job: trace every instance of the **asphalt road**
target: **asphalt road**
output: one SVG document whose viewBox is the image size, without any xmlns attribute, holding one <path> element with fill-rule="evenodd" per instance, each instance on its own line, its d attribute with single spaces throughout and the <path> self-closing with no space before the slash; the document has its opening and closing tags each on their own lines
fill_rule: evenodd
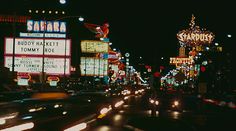
<svg viewBox="0 0 236 131">
<path fill-rule="evenodd" d="M 171 131 L 175 130 L 188 131 L 202 131 L 206 130 L 208 131 L 212 130 L 216 131 L 221 130 L 236 130 L 235 124 L 236 116 L 236 111 L 231 109 L 212 106 L 207 104 L 203 104 L 196 108 L 189 110 L 184 110 L 181 112 L 168 110 L 162 111 L 153 111 L 148 107 L 147 102 L 147 98 L 144 94 L 144 96 L 133 96 L 129 98 L 125 105 L 124 104 L 122 109 L 108 116 L 104 119 L 96 122 L 93 126 L 89 126 L 86 130 L 93 131 L 143 131 L 141 130 L 148 131 Z"/>
</svg>

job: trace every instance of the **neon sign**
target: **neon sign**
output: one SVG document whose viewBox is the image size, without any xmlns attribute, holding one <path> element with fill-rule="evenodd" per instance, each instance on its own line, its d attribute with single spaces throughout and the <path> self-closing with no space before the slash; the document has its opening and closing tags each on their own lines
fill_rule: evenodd
<svg viewBox="0 0 236 131">
<path fill-rule="evenodd" d="M 192 15 L 192 19 L 190 25 L 191 27 L 188 29 L 180 31 L 177 35 L 177 39 L 182 42 L 190 46 L 194 46 L 204 44 L 208 44 L 212 43 L 212 40 L 213 42 L 215 36 L 214 35 L 212 32 L 208 31 L 207 31 L 204 29 L 200 29 L 200 27 L 199 26 L 195 26 L 195 19 L 194 15 Z"/>
<path fill-rule="evenodd" d="M 182 57 L 170 57 L 170 64 L 175 64 L 173 65 L 178 64 L 192 64 L 193 63 L 193 59 L 189 57 L 190 58 Z"/>
<path fill-rule="evenodd" d="M 66 22 L 56 21 L 47 21 L 41 20 L 37 21 L 31 20 L 27 20 L 27 31 L 32 32 L 30 31 L 35 32 L 49 32 L 62 33 L 66 33 Z"/>
<path fill-rule="evenodd" d="M 188 30 L 190 29 L 181 31 L 177 34 L 177 37 L 180 41 L 190 45 L 195 44 L 199 45 L 198 44 L 208 43 L 208 44 L 212 43 L 212 42 L 214 38 L 214 37 L 213 33 L 205 31 L 203 31 L 198 28 L 194 28 L 194 30 Z"/>
</svg>

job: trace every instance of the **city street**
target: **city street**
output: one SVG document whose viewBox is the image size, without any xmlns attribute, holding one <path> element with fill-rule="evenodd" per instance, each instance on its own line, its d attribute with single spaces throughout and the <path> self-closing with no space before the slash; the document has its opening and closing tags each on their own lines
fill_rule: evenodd
<svg viewBox="0 0 236 131">
<path fill-rule="evenodd" d="M 96 1 L 82 0 L 1 0 L 0 11 L 0 131 L 232 131 L 236 130 L 236 89 L 234 81 L 235 77 L 235 50 L 236 22 L 234 18 L 236 10 L 234 1 L 221 1 L 209 0 L 203 1 L 185 0 L 177 1 L 173 0 L 157 1 L 117 0 L 119 1 L 103 0 Z"/>
<path fill-rule="evenodd" d="M 236 120 L 236 110 L 231 110 L 222 108 L 212 107 L 207 107 L 210 105 L 205 105 L 204 109 L 187 110 L 182 112 L 172 111 L 167 110 L 161 113 L 157 111 L 154 113 L 149 109 L 147 108 L 147 104 L 144 104 L 141 96 L 133 96 L 128 102 L 128 103 L 123 106 L 123 109 L 118 112 L 113 114 L 108 118 L 104 120 L 99 122 L 93 127 L 88 128 L 88 130 L 101 131 L 121 131 L 125 130 L 130 131 L 142 131 L 140 130 L 149 131 L 169 131 L 173 130 L 192 131 L 215 130 L 226 130 L 230 129 L 234 131 L 235 127 L 234 121 Z"/>
</svg>

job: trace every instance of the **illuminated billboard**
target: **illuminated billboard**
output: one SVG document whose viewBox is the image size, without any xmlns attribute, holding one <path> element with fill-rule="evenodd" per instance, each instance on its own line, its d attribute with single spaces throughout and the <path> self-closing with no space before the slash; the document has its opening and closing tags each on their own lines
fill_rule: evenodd
<svg viewBox="0 0 236 131">
<path fill-rule="evenodd" d="M 80 68 L 82 77 L 83 76 L 103 76 L 107 75 L 108 69 L 108 60 L 106 59 L 102 59 L 90 57 L 81 57 L 81 61 Z"/>
<path fill-rule="evenodd" d="M 81 41 L 81 51 L 84 53 L 108 53 L 108 49 L 109 47 L 108 43 L 102 41 L 90 40 L 85 40 Z"/>
<path fill-rule="evenodd" d="M 204 44 L 208 44 L 212 43 L 212 42 L 214 39 L 215 35 L 211 32 L 206 30 L 207 29 L 202 29 L 198 26 L 195 25 L 195 17 L 196 16 L 192 15 L 191 23 L 189 24 L 191 27 L 189 29 L 183 30 L 177 33 L 177 39 L 183 43 L 187 44 L 189 46 L 195 46 Z"/>
<path fill-rule="evenodd" d="M 14 70 L 20 73 L 27 73 L 34 74 L 38 74 L 42 72 L 42 69 L 43 57 L 25 57 L 15 56 L 15 65 Z M 48 74 L 63 75 L 64 73 L 64 67 L 66 67 L 65 70 L 65 74 L 68 75 L 70 74 L 70 62 L 71 62 L 70 58 L 55 58 L 45 57 L 44 60 L 44 72 L 46 72 Z M 4 65 L 10 69 L 11 72 L 12 70 L 12 56 L 5 56 Z"/>
<path fill-rule="evenodd" d="M 193 63 L 193 59 L 189 57 L 188 58 L 184 57 L 170 57 L 170 64 L 176 65 L 177 64 L 192 64 Z"/>
<path fill-rule="evenodd" d="M 66 54 L 66 56 L 70 56 L 71 52 L 71 40 L 69 39 L 53 39 L 45 38 L 47 39 L 39 38 L 15 38 L 15 54 L 24 55 L 35 55 L 40 56 L 38 55 L 43 55 L 43 42 L 45 41 L 44 51 L 44 55 L 61 56 L 65 56 L 65 52 Z M 13 38 L 5 38 L 5 55 L 9 54 L 13 54 Z"/>
<path fill-rule="evenodd" d="M 179 40 L 180 41 L 190 45 L 196 45 L 206 43 L 210 44 L 214 40 L 214 36 L 213 33 L 212 33 L 208 31 L 203 31 L 198 28 L 194 28 L 194 30 L 186 30 L 180 31 L 177 35 L 177 37 Z"/>
<path fill-rule="evenodd" d="M 64 74 L 68 75 L 70 74 L 71 52 L 71 40 L 69 39 L 60 39 L 44 38 L 46 39 L 40 38 L 15 38 L 15 52 L 13 55 L 13 38 L 5 38 L 4 57 L 4 63 L 5 67 L 8 67 L 11 71 L 12 69 L 13 57 L 14 55 L 14 71 L 16 71 L 22 73 L 38 74 L 42 72 L 43 67 L 42 65 L 43 61 L 43 57 L 45 62 L 44 67 L 44 73 L 45 71 L 47 75 L 48 74 L 65 75 Z M 43 52 L 43 48 L 44 50 L 44 55 Z"/>
<path fill-rule="evenodd" d="M 115 71 L 113 72 L 118 72 L 119 70 L 118 65 L 113 64 L 109 65 L 111 66 L 111 70 Z"/>
</svg>

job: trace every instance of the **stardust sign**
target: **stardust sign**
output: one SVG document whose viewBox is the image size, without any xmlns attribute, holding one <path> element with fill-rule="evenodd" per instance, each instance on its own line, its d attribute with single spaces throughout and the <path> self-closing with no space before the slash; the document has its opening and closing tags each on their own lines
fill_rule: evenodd
<svg viewBox="0 0 236 131">
<path fill-rule="evenodd" d="M 212 43 L 212 42 L 214 38 L 214 37 L 213 33 L 206 31 L 202 31 L 199 29 L 195 29 L 197 30 L 186 30 L 180 31 L 177 35 L 178 40 L 185 43 L 189 45 L 195 45 L 204 44 L 208 44 Z"/>
<path fill-rule="evenodd" d="M 212 32 L 208 31 L 207 31 L 204 29 L 200 29 L 200 27 L 199 26 L 195 26 L 195 18 L 193 14 L 192 16 L 191 23 L 189 24 L 191 27 L 189 29 L 180 31 L 177 35 L 178 40 L 184 43 L 189 45 L 190 46 L 194 46 L 204 44 L 208 44 L 212 43 L 212 42 L 214 39 L 214 34 Z"/>
</svg>

